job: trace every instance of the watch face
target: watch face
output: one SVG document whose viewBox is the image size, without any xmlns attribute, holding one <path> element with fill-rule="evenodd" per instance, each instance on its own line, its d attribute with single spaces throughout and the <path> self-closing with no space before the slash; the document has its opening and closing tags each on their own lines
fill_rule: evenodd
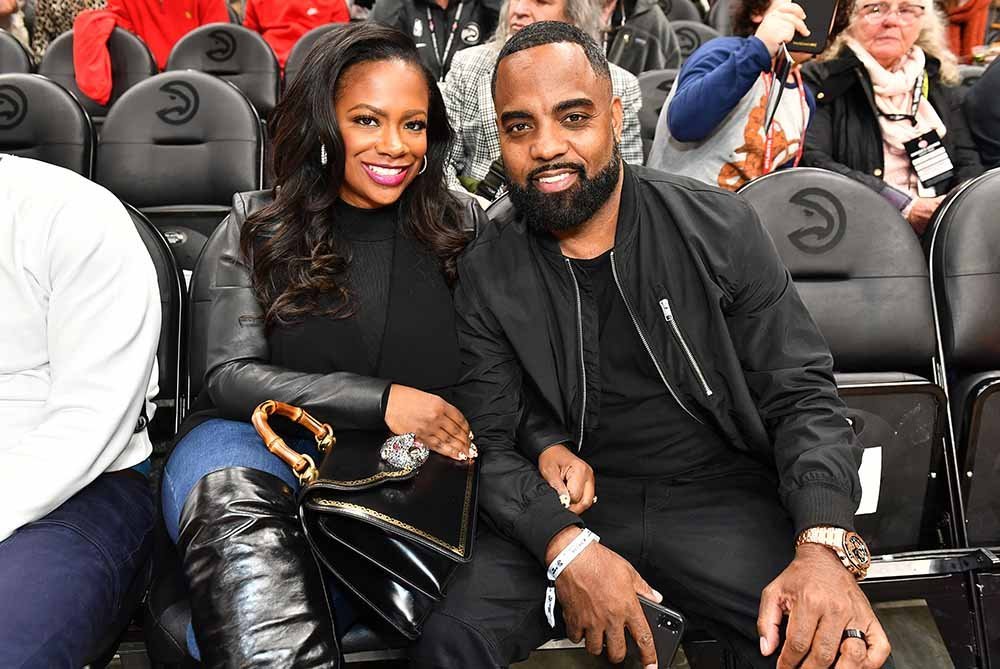
<svg viewBox="0 0 1000 669">
<path fill-rule="evenodd" d="M 866 570 L 870 566 L 871 560 L 870 552 L 864 540 L 857 534 L 853 532 L 849 532 L 845 534 L 844 543 L 844 549 L 846 554 L 853 564 L 859 568 Z"/>
</svg>

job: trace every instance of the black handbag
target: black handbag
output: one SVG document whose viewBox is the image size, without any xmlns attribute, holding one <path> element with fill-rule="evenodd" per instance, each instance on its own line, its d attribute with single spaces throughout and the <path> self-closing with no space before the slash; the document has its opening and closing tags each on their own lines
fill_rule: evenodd
<svg viewBox="0 0 1000 669">
<path fill-rule="evenodd" d="M 300 517 L 308 540 L 319 560 L 342 584 L 409 639 L 415 639 L 434 602 L 442 598 L 449 579 L 460 564 L 470 561 L 474 536 L 478 482 L 477 460 L 459 462 L 432 452 L 418 468 L 398 469 L 382 461 L 380 451 L 387 434 L 368 431 L 341 431 L 334 438 L 333 429 L 296 407 L 269 399 L 256 408 L 251 419 L 267 448 L 290 466 L 302 484 L 298 496 Z M 318 468 L 310 456 L 291 449 L 270 427 L 267 419 L 276 413 L 308 429 L 315 437 L 323 458 Z"/>
</svg>

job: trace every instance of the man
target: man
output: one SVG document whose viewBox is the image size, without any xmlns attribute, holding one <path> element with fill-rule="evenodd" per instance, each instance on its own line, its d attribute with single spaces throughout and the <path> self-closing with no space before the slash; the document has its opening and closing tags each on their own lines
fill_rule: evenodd
<svg viewBox="0 0 1000 669">
<path fill-rule="evenodd" d="M 439 81 L 443 81 L 457 53 L 461 50 L 484 43 L 496 29 L 499 0 L 377 0 L 370 17 L 374 21 L 411 35 L 424 63 Z"/>
<path fill-rule="evenodd" d="M 488 43 L 461 51 L 456 56 L 442 88 L 450 120 L 456 135 L 450 156 L 448 172 L 449 186 L 454 189 L 463 187 L 485 199 L 485 205 L 501 192 L 507 179 L 500 159 L 500 145 L 491 90 L 491 79 L 497 54 L 510 37 L 527 26 L 539 21 L 562 21 L 576 26 L 595 39 L 600 39 L 603 29 L 600 5 L 593 0 L 505 0 L 500 9 L 501 20 L 494 38 Z M 624 117 L 622 150 L 624 161 L 641 165 L 643 158 L 638 113 L 642 103 L 637 77 L 617 66 L 611 66 L 613 93 L 622 100 Z"/>
<path fill-rule="evenodd" d="M 71 172 L 32 160 L 0 154 L 0 290 L 4 327 L 0 329 L 0 422 L 4 430 L 0 460 L 0 667 L 81 667 L 95 660 L 114 624 L 132 612 L 120 610 L 132 584 L 140 578 L 151 548 L 154 504 L 145 474 L 151 447 L 141 412 L 151 417 L 156 389 L 155 354 L 159 336 L 160 306 L 155 270 L 126 210 L 107 190 Z"/>
<path fill-rule="evenodd" d="M 445 599 L 430 617 L 411 655 L 416 667 L 499 667 L 520 659 L 555 633 L 545 617 L 546 565 L 569 563 L 553 582 L 568 637 L 617 663 L 625 653 L 626 630 L 638 643 L 644 667 L 656 667 L 655 651 L 636 594 L 663 601 L 724 642 L 745 667 L 880 668 L 889 651 L 888 641 L 849 568 L 863 574 L 869 560 L 851 525 L 861 489 L 857 472 L 861 453 L 833 382 L 831 356 L 758 219 L 743 199 L 694 181 L 622 164 L 618 149 L 623 121 L 621 101 L 613 95 L 606 60 L 591 39 L 569 25 L 545 22 L 523 29 L 498 54 L 494 98 L 514 213 L 494 205 L 493 220 L 461 258 L 455 299 L 464 372 L 457 402 L 472 424 L 482 459 L 480 506 L 487 519 L 471 563 L 458 571 Z M 514 444 L 525 402 L 534 416 Z M 571 507 L 565 509 L 553 488 L 567 489 Z M 780 643 L 785 614 L 787 642 Z"/>
</svg>

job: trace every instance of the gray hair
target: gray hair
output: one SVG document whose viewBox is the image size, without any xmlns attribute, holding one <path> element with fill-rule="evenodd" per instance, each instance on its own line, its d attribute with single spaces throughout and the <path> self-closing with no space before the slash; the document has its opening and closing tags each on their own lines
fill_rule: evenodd
<svg viewBox="0 0 1000 669">
<path fill-rule="evenodd" d="M 600 0 L 565 0 L 565 6 L 566 22 L 577 27 L 594 39 L 597 44 L 602 44 L 605 31 L 605 27 L 602 22 L 601 4 Z M 497 28 L 491 42 L 493 49 L 498 52 L 511 36 L 509 22 L 510 0 L 503 0 L 499 10 L 499 19 Z"/>
<path fill-rule="evenodd" d="M 926 55 L 936 58 L 940 63 L 940 80 L 947 85 L 957 85 L 961 80 L 958 69 L 956 56 L 950 49 L 947 34 L 947 19 L 932 0 L 927 0 L 928 5 L 921 20 L 922 26 L 914 44 L 922 49 Z M 845 45 L 845 41 L 851 34 L 851 29 L 857 20 L 861 2 L 854 2 L 849 25 L 827 49 L 820 59 L 827 60 L 837 57 Z"/>
</svg>

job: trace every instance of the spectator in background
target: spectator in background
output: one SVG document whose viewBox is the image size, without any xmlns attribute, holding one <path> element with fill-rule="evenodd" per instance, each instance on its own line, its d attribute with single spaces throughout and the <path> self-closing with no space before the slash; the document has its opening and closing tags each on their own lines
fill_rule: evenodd
<svg viewBox="0 0 1000 669">
<path fill-rule="evenodd" d="M 0 28 L 8 31 L 26 48 L 30 48 L 30 43 L 27 31 L 24 24 L 24 20 L 22 8 L 22 3 L 18 0 L 0 0 Z"/>
<path fill-rule="evenodd" d="M 50 43 L 61 34 L 72 29 L 77 15 L 85 10 L 105 8 L 105 0 L 37 0 L 34 12 L 34 19 L 31 31 L 30 46 L 36 63 L 40 62 Z"/>
<path fill-rule="evenodd" d="M 498 18 L 498 0 L 376 0 L 370 19 L 387 26 L 395 28 L 412 37 L 424 63 L 439 81 L 443 81 L 456 53 L 460 50 L 486 42 L 496 29 Z"/>
<path fill-rule="evenodd" d="M 922 235 L 945 194 L 963 181 L 981 174 L 983 169 L 960 105 L 956 59 L 947 44 L 945 20 L 929 0 L 859 0 L 853 9 L 848 29 L 835 41 L 819 61 L 806 68 L 805 77 L 817 93 L 818 109 L 807 135 L 803 164 L 832 170 L 856 179 L 876 191 L 900 211 L 918 235 Z M 925 136 L 936 131 L 953 166 L 948 179 L 932 185 L 922 183 L 911 163 L 905 144 Z"/>
<path fill-rule="evenodd" d="M 661 112 L 648 161 L 650 167 L 688 176 L 733 191 L 753 179 L 780 168 L 798 165 L 801 159 L 804 134 L 815 105 L 812 95 L 803 85 L 797 66 L 793 67 L 787 86 L 792 88 L 783 94 L 768 133 L 764 132 L 764 120 L 769 90 L 774 83 L 771 74 L 773 60 L 781 44 L 792 40 L 796 34 L 808 35 L 803 7 L 788 0 L 746 0 L 736 6 L 732 25 L 734 36 L 714 39 L 698 48 L 685 62 Z M 842 13 L 833 30 L 842 29 L 847 17 Z"/>
<path fill-rule="evenodd" d="M 987 69 L 983 76 L 967 93 L 964 99 L 964 111 L 983 166 L 988 170 L 1000 165 L 1000 59 L 996 59 Z"/>
<path fill-rule="evenodd" d="M 447 176 L 451 189 L 463 186 L 486 200 L 492 200 L 504 185 L 506 178 L 500 158 L 500 144 L 493 103 L 491 82 L 497 55 L 509 37 L 528 25 L 545 20 L 566 22 L 581 29 L 600 43 L 603 27 L 599 4 L 592 0 L 504 0 L 500 10 L 501 19 L 494 38 L 488 43 L 458 52 L 443 85 L 443 91 L 451 123 L 455 133 Z M 641 164 L 643 159 L 638 116 L 642 102 L 637 78 L 619 66 L 611 65 L 613 93 L 622 100 L 624 120 L 621 149 L 623 159 L 628 163 Z"/>
<path fill-rule="evenodd" d="M 0 458 L 0 667 L 82 667 L 96 658 L 114 623 L 132 612 L 119 610 L 132 583 L 140 577 L 151 548 L 155 504 L 145 475 L 152 446 L 144 428 L 156 390 L 155 355 L 159 337 L 160 305 L 156 273 L 128 213 L 110 192 L 72 172 L 29 159 L 0 154 L 0 297 L 5 309 L 0 332 L 0 422 L 4 430 Z"/>
<path fill-rule="evenodd" d="M 349 11 L 345 0 L 246 0 L 243 25 L 261 34 L 271 47 L 283 69 L 293 46 L 303 34 L 319 26 L 332 23 L 347 23 L 350 19 Z"/>
<path fill-rule="evenodd" d="M 675 69 L 681 65 L 681 55 L 678 41 L 669 21 L 656 0 L 611 0 L 605 3 L 603 11 L 604 23 L 607 28 L 604 41 L 605 51 L 609 61 L 637 75 L 647 71 L 670 68 Z"/>
<path fill-rule="evenodd" d="M 973 47 L 984 44 L 989 20 L 991 0 L 944 0 L 941 5 L 945 11 L 948 24 L 948 37 L 951 49 L 961 60 L 968 60 L 971 55 Z"/>
</svg>

